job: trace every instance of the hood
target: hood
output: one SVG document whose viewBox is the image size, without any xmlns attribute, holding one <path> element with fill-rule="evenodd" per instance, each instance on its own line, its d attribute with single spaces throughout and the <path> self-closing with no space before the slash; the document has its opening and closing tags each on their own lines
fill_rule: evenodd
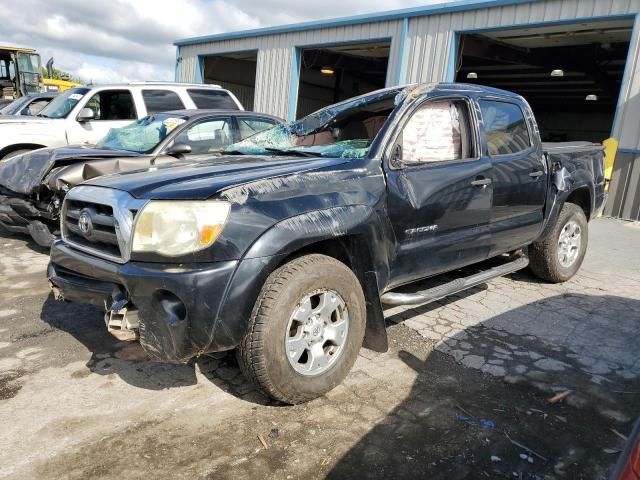
<svg viewBox="0 0 640 480">
<path fill-rule="evenodd" d="M 54 168 L 90 160 L 120 157 L 135 157 L 141 154 L 119 150 L 104 149 L 86 146 L 66 146 L 66 147 L 38 149 L 0 162 L 0 186 L 17 193 L 25 195 L 31 195 L 41 188 L 43 182 L 48 173 Z"/>
<path fill-rule="evenodd" d="M 152 167 L 148 169 L 105 176 L 90 180 L 84 183 L 126 191 L 136 198 L 149 199 L 169 199 L 204 200 L 226 189 L 259 180 L 308 171 L 341 164 L 351 160 L 346 158 L 314 158 L 255 156 L 224 156 L 201 162 L 186 165 L 178 164 L 156 167 Z"/>
</svg>

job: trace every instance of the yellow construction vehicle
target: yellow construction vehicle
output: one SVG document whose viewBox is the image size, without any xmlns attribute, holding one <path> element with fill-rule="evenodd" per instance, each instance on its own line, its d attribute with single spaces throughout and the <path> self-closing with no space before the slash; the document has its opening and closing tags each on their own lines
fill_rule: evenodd
<svg viewBox="0 0 640 480">
<path fill-rule="evenodd" d="M 27 94 L 34 93 L 40 93 L 43 89 L 40 55 L 33 49 L 7 46 L 0 46 L 0 103 L 6 103 Z"/>
<path fill-rule="evenodd" d="M 70 80 L 59 79 L 43 78 L 44 90 L 47 92 L 55 92 L 59 93 L 71 88 L 82 85 L 81 84 Z"/>
</svg>

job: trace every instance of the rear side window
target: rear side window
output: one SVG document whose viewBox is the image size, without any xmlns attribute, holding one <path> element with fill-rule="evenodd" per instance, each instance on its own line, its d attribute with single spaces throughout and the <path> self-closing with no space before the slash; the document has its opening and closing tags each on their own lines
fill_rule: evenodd
<svg viewBox="0 0 640 480">
<path fill-rule="evenodd" d="M 526 151 L 531 147 L 531 141 L 524 115 L 519 106 L 511 103 L 496 101 L 481 100 L 480 105 L 482 114 L 487 145 L 489 155 L 493 156 L 515 154 Z"/>
<path fill-rule="evenodd" d="M 228 93 L 226 91 L 209 89 L 187 89 L 188 92 L 191 98 L 198 109 L 216 109 L 239 110 L 238 106 Z"/>
<path fill-rule="evenodd" d="M 167 111 L 184 109 L 185 107 L 179 96 L 175 92 L 168 90 L 143 90 L 142 93 L 143 98 L 147 111 L 148 115 Z"/>
</svg>

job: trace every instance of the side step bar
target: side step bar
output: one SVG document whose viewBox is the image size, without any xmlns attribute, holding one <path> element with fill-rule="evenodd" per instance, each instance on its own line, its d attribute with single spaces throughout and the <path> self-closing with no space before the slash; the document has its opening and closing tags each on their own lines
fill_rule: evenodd
<svg viewBox="0 0 640 480">
<path fill-rule="evenodd" d="M 438 286 L 417 292 L 409 293 L 403 293 L 390 291 L 381 295 L 381 303 L 394 306 L 405 305 L 418 305 L 428 303 L 486 282 L 487 281 L 522 269 L 528 266 L 530 260 L 526 257 L 521 257 L 515 260 L 472 275 L 467 277 L 460 278 Z"/>
</svg>

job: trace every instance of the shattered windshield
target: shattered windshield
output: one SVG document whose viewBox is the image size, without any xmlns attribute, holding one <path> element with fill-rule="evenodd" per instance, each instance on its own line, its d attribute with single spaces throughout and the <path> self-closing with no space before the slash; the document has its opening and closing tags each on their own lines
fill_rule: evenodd
<svg viewBox="0 0 640 480">
<path fill-rule="evenodd" d="M 150 153 L 165 139 L 172 130 L 181 125 L 187 121 L 187 117 L 177 115 L 163 114 L 156 114 L 141 119 L 121 128 L 111 129 L 105 137 L 97 143 L 97 147 L 129 151 L 139 153 Z"/>
<path fill-rule="evenodd" d="M 66 118 L 71 111 L 90 89 L 81 87 L 79 88 L 72 88 L 58 95 L 45 107 L 40 112 L 38 116 L 57 119 L 60 118 Z"/>
<path fill-rule="evenodd" d="M 391 113 L 397 105 L 400 89 L 395 88 L 378 91 L 324 108 L 298 121 L 285 125 L 279 125 L 231 145 L 225 149 L 225 153 L 249 155 L 286 155 L 324 157 L 362 158 L 366 156 L 373 141 Z"/>
</svg>

